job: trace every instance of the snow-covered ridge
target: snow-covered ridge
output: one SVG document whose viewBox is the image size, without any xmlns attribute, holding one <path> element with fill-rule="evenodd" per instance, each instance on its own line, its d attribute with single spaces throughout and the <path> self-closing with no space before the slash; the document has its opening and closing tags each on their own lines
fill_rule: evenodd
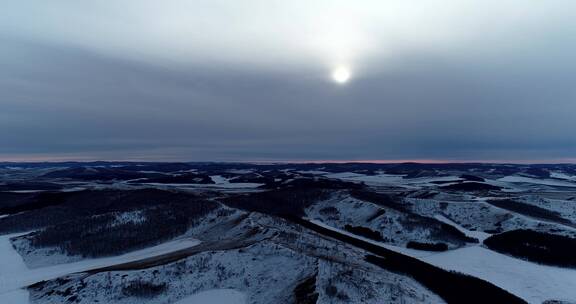
<svg viewBox="0 0 576 304">
<path fill-rule="evenodd" d="M 381 247 L 414 257 L 443 269 L 456 271 L 483 279 L 512 293 L 524 299 L 529 303 L 540 304 L 547 300 L 562 300 L 570 302 L 576 298 L 576 269 L 569 269 L 540 265 L 511 257 L 495 252 L 478 245 L 461 248 L 444 252 L 426 252 L 394 246 L 371 240 L 325 224 L 316 220 L 310 220 L 312 223 L 348 236 L 362 240 Z"/>
<path fill-rule="evenodd" d="M 41 281 L 53 279 L 73 273 L 82 272 L 92 269 L 109 266 L 161 255 L 186 248 L 190 248 L 200 244 L 200 241 L 192 239 L 178 239 L 155 246 L 113 257 L 94 259 L 88 259 L 77 262 L 33 269 L 28 269 L 18 254 L 12 247 L 10 239 L 18 235 L 5 235 L 0 237 L 0 283 L 0 300 L 2 300 L 3 295 Z"/>
</svg>

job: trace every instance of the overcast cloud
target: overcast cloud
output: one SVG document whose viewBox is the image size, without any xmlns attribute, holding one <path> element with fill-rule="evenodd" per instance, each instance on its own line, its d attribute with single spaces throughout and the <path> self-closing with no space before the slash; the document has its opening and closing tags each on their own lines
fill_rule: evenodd
<svg viewBox="0 0 576 304">
<path fill-rule="evenodd" d="M 111 0 L 89 1 L 67 0 L 0 0 L 0 159 L 135 159 L 158 160 L 393 160 L 426 159 L 446 160 L 563 161 L 576 159 L 576 2 L 569 0 L 526 1 L 522 0 L 423 0 L 419 1 L 251 0 Z M 352 71 L 351 82 L 341 85 L 331 82 L 330 71 L 343 64 Z"/>
</svg>

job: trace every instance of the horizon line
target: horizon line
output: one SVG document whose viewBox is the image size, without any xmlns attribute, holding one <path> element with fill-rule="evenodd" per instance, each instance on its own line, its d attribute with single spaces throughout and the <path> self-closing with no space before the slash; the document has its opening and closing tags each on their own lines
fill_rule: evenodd
<svg viewBox="0 0 576 304">
<path fill-rule="evenodd" d="M 346 159 L 326 160 L 288 160 L 284 159 L 278 160 L 175 160 L 127 159 L 104 159 L 88 158 L 84 159 L 74 158 L 33 158 L 11 159 L 0 159 L 0 163 L 8 164 L 13 163 L 25 163 L 29 164 L 48 163 L 94 163 L 98 162 L 111 163 L 118 163 L 122 162 L 133 163 L 228 163 L 265 165 L 282 164 L 411 164 L 474 164 L 529 165 L 563 165 L 576 164 L 576 158 L 545 159 L 537 160 L 512 160 L 508 159 L 496 160 L 492 159 L 478 160 L 454 160 L 432 159 L 366 159 L 360 160 L 356 159 L 344 160 Z"/>
</svg>

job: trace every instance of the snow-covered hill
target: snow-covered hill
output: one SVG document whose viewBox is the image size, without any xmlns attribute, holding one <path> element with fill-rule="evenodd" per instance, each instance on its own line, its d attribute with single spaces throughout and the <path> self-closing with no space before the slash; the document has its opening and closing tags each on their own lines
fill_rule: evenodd
<svg viewBox="0 0 576 304">
<path fill-rule="evenodd" d="M 569 165 L 411 164 L 231 164 L 205 163 L 99 163 L 91 164 L 63 163 L 59 164 L 20 164 L 0 165 L 0 303 L 116 303 L 125 304 L 146 303 L 161 304 L 234 303 L 477 303 L 480 298 L 494 303 L 505 297 L 509 303 L 540 303 L 553 300 L 576 303 L 576 259 L 566 252 L 576 251 L 576 166 Z M 413 265 L 430 269 L 436 278 L 428 278 Z M 506 247 L 502 239 L 521 244 L 515 248 Z M 386 266 L 386 258 L 405 262 Z M 448 271 L 455 271 L 472 276 L 468 280 Z M 461 281 L 460 289 L 447 286 Z"/>
</svg>

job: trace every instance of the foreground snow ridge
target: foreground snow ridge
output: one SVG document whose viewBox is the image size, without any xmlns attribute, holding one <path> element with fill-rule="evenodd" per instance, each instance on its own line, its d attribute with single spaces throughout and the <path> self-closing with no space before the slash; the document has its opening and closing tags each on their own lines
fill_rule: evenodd
<svg viewBox="0 0 576 304">
<path fill-rule="evenodd" d="M 88 259 L 77 262 L 33 269 L 28 269 L 20 256 L 12 247 L 9 239 L 22 234 L 15 235 L 6 235 L 0 236 L 0 303 L 17 304 L 11 300 L 15 297 L 21 299 L 27 296 L 28 292 L 22 289 L 29 285 L 45 280 L 49 280 L 73 273 L 86 271 L 91 269 L 109 266 L 148 258 L 196 246 L 201 242 L 194 239 L 180 239 L 171 241 L 155 246 L 112 257 L 93 259 Z"/>
<path fill-rule="evenodd" d="M 174 304 L 243 304 L 247 303 L 245 294 L 236 290 L 232 289 L 215 289 L 202 292 L 183 299 Z"/>
</svg>

